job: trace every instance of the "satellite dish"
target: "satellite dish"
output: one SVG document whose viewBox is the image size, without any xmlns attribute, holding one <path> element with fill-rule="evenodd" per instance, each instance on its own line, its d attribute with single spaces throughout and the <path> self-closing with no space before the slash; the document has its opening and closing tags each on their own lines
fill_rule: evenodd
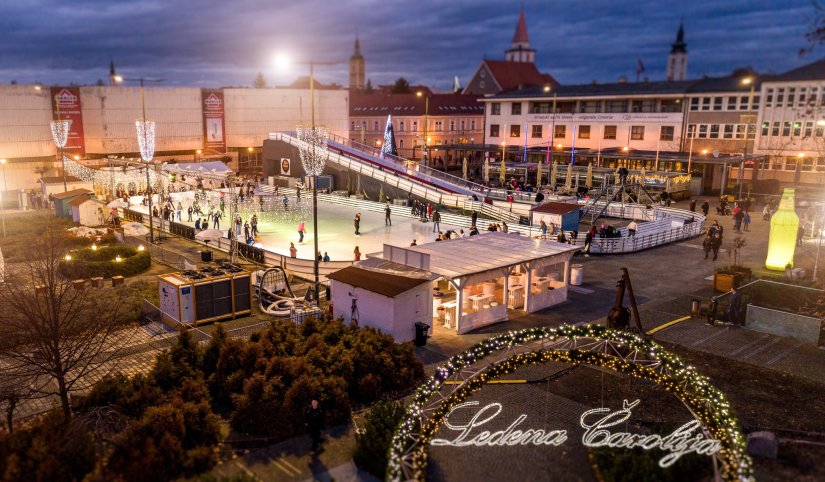
<svg viewBox="0 0 825 482">
<path fill-rule="evenodd" d="M 718 158 L 720 153 L 719 152 L 718 150 L 714 150 L 713 149 L 712 154 L 714 158 Z"/>
</svg>

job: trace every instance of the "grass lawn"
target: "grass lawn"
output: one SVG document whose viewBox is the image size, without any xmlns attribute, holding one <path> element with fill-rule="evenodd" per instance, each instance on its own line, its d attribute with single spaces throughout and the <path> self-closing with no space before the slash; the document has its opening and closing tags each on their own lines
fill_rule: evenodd
<svg viewBox="0 0 825 482">
<path fill-rule="evenodd" d="M 31 254 L 31 247 L 32 241 L 45 233 L 51 221 L 62 229 L 70 228 L 76 225 L 70 220 L 53 216 L 53 211 L 43 210 L 34 212 L 30 211 L 21 213 L 5 214 L 6 238 L 0 238 L 0 246 L 6 263 L 13 263 L 25 261 Z"/>
</svg>

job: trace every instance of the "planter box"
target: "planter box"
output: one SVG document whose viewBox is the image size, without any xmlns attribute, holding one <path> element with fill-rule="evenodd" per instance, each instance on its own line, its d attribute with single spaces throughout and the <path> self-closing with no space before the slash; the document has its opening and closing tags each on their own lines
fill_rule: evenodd
<svg viewBox="0 0 825 482">
<path fill-rule="evenodd" d="M 730 291 L 735 283 L 736 286 L 741 286 L 744 281 L 750 280 L 751 274 L 751 269 L 746 269 L 742 271 L 734 273 L 722 273 L 718 272 L 714 273 L 714 281 L 713 285 L 715 291 L 724 293 Z"/>
</svg>

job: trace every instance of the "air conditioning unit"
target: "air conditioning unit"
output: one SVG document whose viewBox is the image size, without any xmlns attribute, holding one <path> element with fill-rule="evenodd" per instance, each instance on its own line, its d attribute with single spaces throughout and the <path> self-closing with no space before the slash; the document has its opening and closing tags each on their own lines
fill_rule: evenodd
<svg viewBox="0 0 825 482">
<path fill-rule="evenodd" d="M 251 314 L 252 299 L 251 280 L 251 273 L 235 267 L 223 267 L 221 268 L 206 268 L 199 270 L 191 270 L 159 276 L 159 295 L 161 316 L 166 321 L 172 321 L 174 327 L 178 324 L 197 325 Z"/>
</svg>

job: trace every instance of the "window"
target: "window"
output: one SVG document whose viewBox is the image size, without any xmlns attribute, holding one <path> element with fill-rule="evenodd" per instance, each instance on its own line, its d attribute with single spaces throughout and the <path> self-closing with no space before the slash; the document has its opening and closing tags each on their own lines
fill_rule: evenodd
<svg viewBox="0 0 825 482">
<path fill-rule="evenodd" d="M 515 124 L 510 126 L 510 137 L 520 137 L 520 127 L 522 127 L 518 124 Z"/>
<path fill-rule="evenodd" d="M 500 103 L 491 103 L 490 106 L 491 106 L 491 110 L 490 114 L 493 115 L 500 115 Z"/>
<path fill-rule="evenodd" d="M 809 157 L 803 157 L 801 160 L 802 165 L 801 167 L 801 171 L 812 171 L 813 169 L 814 159 L 815 158 L 807 156 Z"/>
<path fill-rule="evenodd" d="M 783 137 L 787 137 L 791 135 L 791 121 L 785 121 L 783 124 L 782 135 Z"/>
<path fill-rule="evenodd" d="M 747 138 L 750 139 L 755 139 L 756 135 L 756 125 L 754 124 L 748 124 L 747 126 L 746 124 L 747 130 Z"/>
<path fill-rule="evenodd" d="M 801 134 L 802 123 L 798 121 L 793 123 L 793 136 L 798 138 Z"/>
<path fill-rule="evenodd" d="M 651 112 L 655 111 L 655 100 L 646 99 L 648 100 L 635 100 L 631 101 L 631 112 L 637 113 L 642 112 Z"/>
<path fill-rule="evenodd" d="M 413 132 L 418 132 L 418 121 L 413 121 L 412 128 Z"/>
<path fill-rule="evenodd" d="M 548 102 L 536 102 L 531 105 L 530 110 L 531 113 L 550 113 L 552 110 L 552 103 Z"/>
<path fill-rule="evenodd" d="M 805 124 L 804 137 L 808 138 L 812 136 L 813 126 L 813 122 L 811 121 L 806 121 Z"/>
<path fill-rule="evenodd" d="M 400 139 L 399 142 L 399 147 L 403 149 L 404 147 L 404 139 Z"/>
<path fill-rule="evenodd" d="M 500 126 L 497 124 L 491 124 L 490 127 L 490 132 L 489 136 L 492 137 L 499 137 L 500 135 Z"/>
<path fill-rule="evenodd" d="M 601 101 L 581 101 L 580 106 L 580 112 L 585 113 L 597 113 L 601 112 Z"/>
<path fill-rule="evenodd" d="M 723 134 L 723 138 L 726 139 L 732 139 L 734 135 L 734 125 L 732 124 L 725 124 L 724 127 Z"/>
<path fill-rule="evenodd" d="M 737 97 L 731 96 L 730 95 L 727 99 L 727 110 L 737 110 Z"/>
<path fill-rule="evenodd" d="M 687 133 L 687 137 L 690 138 L 694 138 L 694 137 L 696 133 L 696 124 L 689 124 L 688 126 Z"/>
<path fill-rule="evenodd" d="M 455 131 L 455 121 L 453 120 L 451 120 L 449 125 L 450 127 L 450 132 Z"/>
<path fill-rule="evenodd" d="M 532 126 L 531 137 L 534 138 L 542 138 L 543 136 L 543 126 L 539 124 L 538 125 L 534 125 Z"/>
<path fill-rule="evenodd" d="M 787 104 L 789 107 L 793 107 L 794 105 L 796 88 L 790 88 L 788 89 Z"/>
<path fill-rule="evenodd" d="M 562 138 L 562 139 L 566 137 L 566 125 L 556 125 L 555 127 L 554 134 L 554 138 Z"/>
<path fill-rule="evenodd" d="M 511 114 L 514 115 L 521 115 L 522 109 L 522 103 L 518 102 L 519 103 L 512 103 L 511 110 Z"/>
<path fill-rule="evenodd" d="M 749 97 L 747 96 L 741 96 L 739 100 L 739 110 L 748 110 L 749 106 L 748 107 L 749 101 Z"/>
<path fill-rule="evenodd" d="M 816 137 L 823 137 L 824 134 L 825 136 L 825 126 L 819 124 L 821 123 L 817 122 L 816 127 L 815 133 Z"/>
<path fill-rule="evenodd" d="M 784 170 L 791 171 L 795 171 L 796 169 L 797 157 L 795 156 L 793 157 L 786 157 L 785 159 Z"/>
<path fill-rule="evenodd" d="M 760 102 L 760 98 L 759 94 L 755 94 L 753 97 L 753 101 L 750 110 L 757 110 Z"/>
<path fill-rule="evenodd" d="M 775 137 L 780 135 L 780 122 L 778 121 L 774 121 L 772 127 L 771 136 Z"/>
<path fill-rule="evenodd" d="M 626 112 L 626 101 L 622 100 L 610 100 L 605 102 L 605 112 L 612 113 L 619 113 Z"/>
<path fill-rule="evenodd" d="M 769 122 L 763 122 L 762 125 L 762 131 L 761 135 L 764 136 L 768 136 L 770 124 Z"/>
<path fill-rule="evenodd" d="M 690 110 L 693 111 L 698 111 L 699 109 L 700 98 L 696 97 L 692 97 L 694 98 L 691 98 L 690 106 Z"/>
<path fill-rule="evenodd" d="M 674 136 L 675 130 L 674 126 L 661 126 L 660 133 L 660 141 L 674 141 Z"/>
<path fill-rule="evenodd" d="M 614 139 L 614 141 L 617 137 L 617 126 L 615 125 L 608 125 L 604 126 L 604 133 L 603 138 L 606 139 Z"/>
<path fill-rule="evenodd" d="M 799 90 L 799 105 L 801 106 L 805 104 L 807 92 L 807 88 L 802 86 Z"/>
<path fill-rule="evenodd" d="M 775 92 L 777 92 L 776 97 L 776 106 L 781 108 L 784 104 L 784 88 L 780 88 Z"/>
<path fill-rule="evenodd" d="M 405 128 L 405 123 L 404 121 L 400 121 L 399 124 L 399 132 L 404 132 Z"/>
<path fill-rule="evenodd" d="M 810 90 L 810 94 L 808 98 L 808 103 L 814 105 L 812 104 L 816 104 L 818 96 L 818 87 L 811 87 Z"/>
<path fill-rule="evenodd" d="M 715 139 L 719 138 L 720 126 L 719 124 L 714 124 L 710 125 L 710 131 L 709 138 Z"/>
<path fill-rule="evenodd" d="M 706 111 L 710 110 L 711 97 L 703 97 L 702 100 L 702 106 L 701 110 Z"/>
<path fill-rule="evenodd" d="M 351 130 L 353 130 L 353 131 L 357 129 L 357 126 L 356 122 L 353 121 L 351 124 Z"/>
<path fill-rule="evenodd" d="M 581 139 L 590 139 L 591 127 L 590 125 L 581 125 L 578 129 L 578 138 Z"/>
<path fill-rule="evenodd" d="M 373 131 L 376 132 L 380 131 L 379 130 L 379 123 L 378 121 L 374 121 L 374 127 Z"/>
<path fill-rule="evenodd" d="M 713 110 L 715 111 L 719 111 L 723 110 L 723 104 L 724 98 L 722 97 L 714 97 L 714 103 Z"/>
<path fill-rule="evenodd" d="M 461 120 L 460 123 L 460 130 L 463 132 L 465 129 L 465 120 Z"/>
<path fill-rule="evenodd" d="M 766 106 L 770 107 L 773 103 L 774 89 L 770 88 L 766 90 Z"/>
<path fill-rule="evenodd" d="M 748 126 L 745 124 L 738 124 L 736 125 L 735 138 L 738 139 L 744 139 L 745 137 L 745 133 Z"/>
<path fill-rule="evenodd" d="M 680 99 L 665 99 L 661 100 L 659 112 L 681 112 L 682 104 Z M 690 110 L 695 110 L 694 108 Z"/>
<path fill-rule="evenodd" d="M 476 122 L 475 120 L 471 120 L 471 130 L 474 131 L 476 130 Z"/>
<path fill-rule="evenodd" d="M 698 136 L 696 137 L 701 138 L 707 138 L 708 136 L 708 125 L 704 124 L 700 124 L 702 125 L 699 125 Z"/>
<path fill-rule="evenodd" d="M 631 140 L 644 140 L 644 126 L 631 126 Z"/>
<path fill-rule="evenodd" d="M 439 132 L 443 130 L 443 121 L 436 121 L 435 124 L 435 131 Z"/>
</svg>

